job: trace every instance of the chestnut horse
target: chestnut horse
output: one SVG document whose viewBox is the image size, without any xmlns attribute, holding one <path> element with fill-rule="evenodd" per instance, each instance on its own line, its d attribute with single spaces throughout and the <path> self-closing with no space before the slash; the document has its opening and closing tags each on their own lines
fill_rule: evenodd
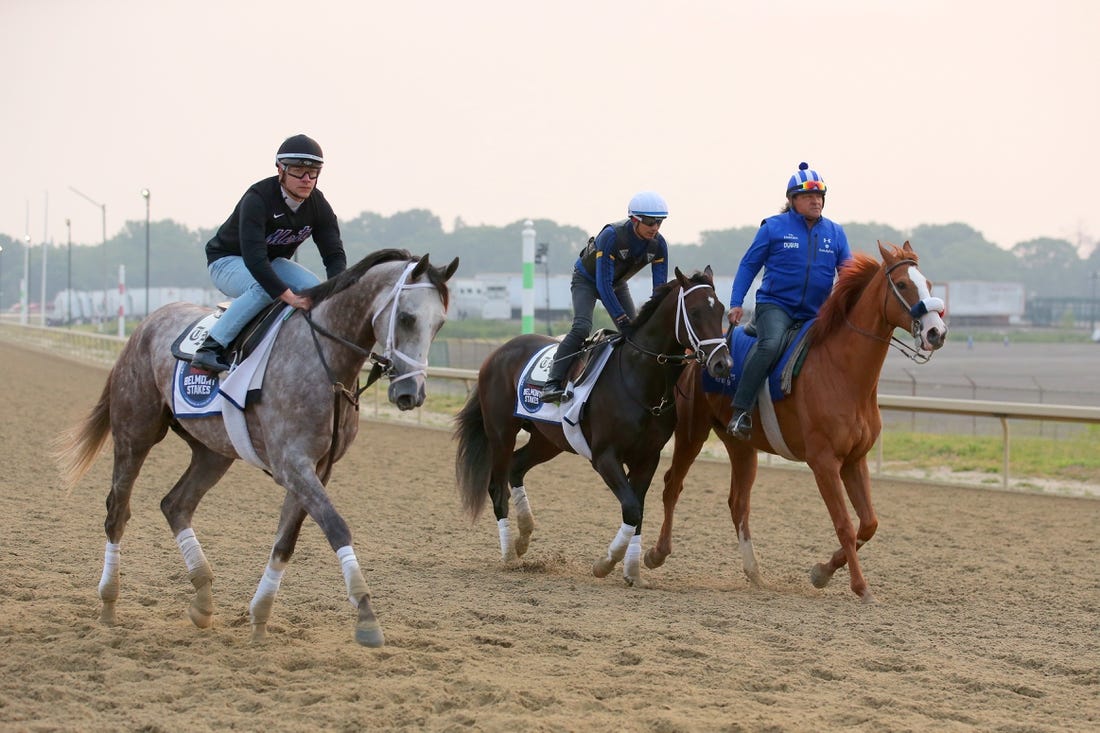
<svg viewBox="0 0 1100 733">
<path fill-rule="evenodd" d="M 688 279 L 676 268 L 675 279 L 657 289 L 638 314 L 632 335 L 616 343 L 583 408 L 580 426 L 591 453 L 591 464 L 620 502 L 622 523 L 604 558 L 597 560 L 592 571 L 598 577 L 606 577 L 620 560 L 627 584 L 640 583 L 641 528 L 645 495 L 658 466 L 662 448 L 672 436 L 676 420 L 673 390 L 686 361 L 701 362 L 716 379 L 728 377 L 732 363 L 722 334 L 724 307 L 715 292 L 710 267 Z M 575 452 L 560 424 L 516 416 L 517 391 L 522 371 L 537 353 L 556 341 L 548 337 L 531 334 L 514 338 L 495 350 L 482 365 L 476 387 L 456 418 L 456 478 L 463 506 L 475 520 L 488 498 L 493 502 L 503 561 L 510 562 L 526 552 L 535 523 L 523 482 L 527 471 L 565 451 Z M 518 536 L 512 536 L 508 518 L 510 501 L 515 505 Z M 531 435 L 523 447 L 515 449 L 517 436 L 522 429 Z"/>
<path fill-rule="evenodd" d="M 321 529 L 339 561 L 349 601 L 358 611 L 355 639 L 365 646 L 383 646 L 384 636 L 370 602 L 370 594 L 354 549 L 350 529 L 334 506 L 325 489 L 332 467 L 355 439 L 359 427 L 357 379 L 368 358 L 375 362 L 375 371 L 390 377 L 389 398 L 400 410 L 410 410 L 424 403 L 428 350 L 444 321 L 449 295 L 446 283 L 458 266 L 457 258 L 444 268 L 432 267 L 428 255 L 416 257 L 403 250 L 385 249 L 369 255 L 339 275 L 304 291 L 315 303 L 305 318 L 299 310 L 284 322 L 273 343 L 263 382 L 263 397 L 244 412 L 254 453 L 285 492 L 279 525 L 267 566 L 249 607 L 254 641 L 264 638 L 273 603 L 307 514 Z M 148 453 L 172 428 L 191 451 L 190 465 L 160 503 L 184 559 L 195 591 L 188 613 L 195 626 L 209 627 L 213 613 L 213 573 L 192 528 L 192 518 L 203 497 L 240 456 L 220 415 L 180 419 L 173 414 L 173 385 L 177 362 L 170 348 L 179 334 L 210 311 L 188 303 L 171 303 L 150 314 L 131 335 L 108 376 L 99 401 L 82 423 L 64 437 L 60 453 L 66 485 L 72 489 L 111 437 L 114 443 L 114 467 L 105 523 L 107 541 L 99 590 L 102 623 L 114 625 L 120 585 L 120 545 L 130 513 L 131 492 Z M 381 356 L 370 351 L 377 342 L 385 347 Z"/>
<path fill-rule="evenodd" d="M 678 420 L 671 466 L 664 476 L 664 520 L 657 543 L 644 554 L 646 567 L 657 568 L 671 554 L 673 513 L 687 473 L 712 429 L 723 441 L 732 466 L 728 504 L 740 548 L 744 572 L 756 587 L 762 584 L 749 526 L 750 493 L 756 476 L 758 450 L 792 457 L 809 464 L 841 545 L 826 563 L 816 564 L 809 573 L 814 587 L 825 588 L 837 568 L 849 566 L 851 590 L 865 601 L 873 601 L 856 553 L 874 535 L 878 522 L 871 500 L 871 486 L 866 456 L 880 434 L 881 421 L 877 400 L 877 382 L 896 327 L 912 332 L 923 360 L 944 345 L 947 333 L 941 299 L 930 297 L 931 284 L 918 269 L 918 257 L 907 241 L 903 247 L 878 242 L 882 263 L 867 255 L 858 253 L 844 266 L 837 283 L 808 332 L 809 349 L 789 395 L 773 405 L 785 451 L 778 450 L 764 433 L 759 407 L 754 410 L 751 440 L 738 441 L 724 431 L 733 409 L 728 395 L 703 392 L 699 370 L 688 370 L 682 375 L 677 396 Z M 845 491 L 860 521 L 855 531 L 844 501 Z"/>
</svg>

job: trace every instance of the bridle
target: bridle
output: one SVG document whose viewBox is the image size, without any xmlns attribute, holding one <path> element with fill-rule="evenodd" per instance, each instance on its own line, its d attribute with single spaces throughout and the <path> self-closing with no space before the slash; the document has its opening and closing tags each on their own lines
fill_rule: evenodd
<svg viewBox="0 0 1100 733">
<path fill-rule="evenodd" d="M 652 357 L 660 364 L 675 363 L 683 363 L 693 361 L 709 367 L 711 361 L 721 348 L 729 349 L 725 338 L 719 337 L 708 339 L 700 339 L 688 316 L 685 301 L 687 295 L 698 289 L 714 289 L 711 284 L 701 283 L 686 289 L 681 289 L 678 295 L 675 329 L 677 343 L 683 344 L 680 333 L 682 326 L 688 341 L 689 354 L 668 354 L 649 351 L 629 337 L 624 337 L 625 342 L 637 351 Z M 703 347 L 713 345 L 713 347 L 708 355 Z"/>
<path fill-rule="evenodd" d="M 410 261 L 372 319 L 372 327 L 389 305 L 390 319 L 382 355 L 365 349 L 351 341 L 329 331 L 314 321 L 310 311 L 301 311 L 310 327 L 316 350 L 335 393 L 342 394 L 357 408 L 360 395 L 383 375 L 393 382 L 426 374 L 428 364 L 414 359 L 396 347 L 395 333 L 399 298 L 402 291 L 417 288 L 435 288 L 431 282 L 407 283 L 408 276 L 418 263 Z M 356 391 L 350 390 L 336 378 L 325 358 L 317 337 L 317 333 L 342 345 L 372 362 L 372 367 L 365 384 Z M 393 360 L 394 356 L 416 368 L 397 377 Z"/>
<path fill-rule="evenodd" d="M 313 320 L 309 310 L 302 311 L 314 342 L 316 351 L 332 387 L 334 396 L 332 437 L 328 454 L 328 463 L 322 475 L 325 481 L 332 468 L 340 417 L 340 399 L 342 395 L 358 412 L 360 396 L 383 375 L 388 377 L 392 383 L 426 373 L 428 364 L 414 359 L 396 347 L 395 334 L 399 296 L 403 291 L 416 288 L 435 287 L 431 282 L 407 283 L 408 277 L 418 263 L 414 261 L 408 264 L 376 312 L 371 322 L 373 328 L 378 317 L 389 307 L 390 318 L 383 353 L 379 355 L 327 330 Z M 365 384 L 355 389 L 347 387 L 337 379 L 325 357 L 318 338 L 317 333 L 342 345 L 372 362 L 372 367 Z M 416 368 L 397 377 L 393 360 L 395 356 Z"/>
<path fill-rule="evenodd" d="M 902 259 L 882 269 L 889 288 L 884 295 L 884 314 L 891 293 L 913 320 L 910 328 L 910 332 L 917 346 L 912 347 L 892 335 L 888 340 L 857 327 L 846 318 L 847 325 L 857 332 L 876 340 L 884 342 L 903 353 L 906 357 L 918 364 L 928 363 L 934 352 L 927 352 L 920 348 L 923 316 L 931 312 L 944 313 L 945 307 L 942 299 L 934 297 L 923 298 L 911 306 L 904 298 L 889 273 L 904 265 L 915 267 L 919 263 L 912 259 Z"/>
<path fill-rule="evenodd" d="M 662 365 L 671 364 L 682 366 L 689 362 L 694 362 L 709 368 L 712 359 L 725 347 L 728 351 L 729 346 L 725 338 L 719 337 L 708 339 L 700 339 L 689 317 L 685 303 L 686 296 L 698 289 L 709 289 L 714 292 L 713 284 L 701 283 L 686 289 L 682 288 L 679 293 L 676 308 L 675 335 L 678 343 L 683 344 L 681 336 L 681 326 L 687 341 L 689 353 L 670 354 L 650 351 L 637 343 L 631 337 L 624 337 L 624 342 L 640 353 L 654 358 L 657 363 Z M 658 416 L 668 411 L 675 403 L 666 379 L 666 386 L 660 402 L 656 405 L 648 408 L 652 415 Z M 705 351 L 707 346 L 711 346 L 709 354 Z M 621 360 L 618 367 L 622 369 Z"/>
</svg>

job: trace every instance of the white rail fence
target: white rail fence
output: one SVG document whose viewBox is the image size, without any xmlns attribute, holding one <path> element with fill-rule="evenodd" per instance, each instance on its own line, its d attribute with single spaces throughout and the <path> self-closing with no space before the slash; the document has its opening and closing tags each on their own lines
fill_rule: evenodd
<svg viewBox="0 0 1100 733">
<path fill-rule="evenodd" d="M 879 394 L 879 409 L 916 413 L 932 413 L 997 419 L 1000 423 L 1003 448 L 1001 486 L 1007 489 L 1010 483 L 1011 457 L 1011 439 L 1010 420 L 1029 421 L 1046 421 L 1100 425 L 1100 407 L 1058 404 L 1039 404 Z M 54 328 L 47 328 L 0 323 L 0 339 L 46 348 L 52 351 L 108 365 L 114 362 L 126 340 L 120 337 Z M 477 370 L 442 367 L 428 367 L 428 378 L 461 382 L 464 393 L 468 393 L 477 380 Z M 383 410 L 385 384 L 373 387 L 373 414 L 378 418 Z M 883 443 L 880 438 L 877 445 L 875 472 L 883 476 Z M 416 422 L 424 423 L 422 411 L 417 410 Z"/>
</svg>

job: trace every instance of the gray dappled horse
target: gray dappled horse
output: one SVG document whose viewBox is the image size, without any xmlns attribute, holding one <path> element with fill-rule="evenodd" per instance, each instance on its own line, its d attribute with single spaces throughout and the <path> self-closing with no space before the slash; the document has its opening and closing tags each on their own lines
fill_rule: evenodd
<svg viewBox="0 0 1100 733">
<path fill-rule="evenodd" d="M 403 250 L 387 249 L 372 253 L 343 273 L 306 291 L 315 303 L 307 318 L 300 311 L 284 322 L 273 346 L 264 379 L 262 400 L 246 409 L 246 421 L 256 454 L 266 464 L 273 479 L 287 490 L 270 559 L 250 605 L 253 640 L 263 639 L 280 582 L 307 514 L 319 526 L 340 561 L 349 600 L 359 610 L 355 639 L 366 646 L 382 646 L 385 636 L 371 606 L 369 590 L 352 547 L 351 532 L 324 490 L 334 463 L 342 457 L 358 433 L 357 379 L 368 357 L 390 378 L 388 397 L 401 411 L 421 406 L 425 397 L 425 373 L 430 344 L 444 322 L 448 303 L 447 281 L 457 269 L 457 258 L 444 268 L 431 266 L 428 255 L 418 258 Z M 107 543 L 99 591 L 102 622 L 113 625 L 119 589 L 119 545 L 129 517 L 132 488 L 148 452 L 172 429 L 191 447 L 191 464 L 160 503 L 185 561 L 196 592 L 188 612 L 196 627 L 209 627 L 213 617 L 212 572 L 190 525 L 199 502 L 239 457 L 219 416 L 175 420 L 171 408 L 175 358 L 170 350 L 177 335 L 209 311 L 194 304 L 172 303 L 153 312 L 133 333 L 110 373 L 98 403 L 84 420 L 65 437 L 59 454 L 69 489 L 85 474 L 110 437 L 114 443 L 114 467 L 105 523 Z M 381 356 L 370 351 L 377 342 L 385 346 Z"/>
</svg>

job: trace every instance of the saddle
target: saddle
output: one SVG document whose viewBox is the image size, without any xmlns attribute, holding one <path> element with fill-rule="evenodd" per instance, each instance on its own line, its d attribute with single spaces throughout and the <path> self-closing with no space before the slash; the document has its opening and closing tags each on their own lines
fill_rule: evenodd
<svg viewBox="0 0 1100 733">
<path fill-rule="evenodd" d="M 225 351 L 226 356 L 230 363 L 240 364 L 260 343 L 267 332 L 278 319 L 287 304 L 279 300 L 275 300 L 249 321 Z M 191 361 L 196 349 L 203 343 L 215 321 L 228 308 L 228 303 L 219 303 L 215 312 L 202 317 L 191 323 L 175 340 L 172 345 L 173 356 L 184 361 Z"/>
<path fill-rule="evenodd" d="M 616 329 L 601 328 L 591 334 L 583 343 L 577 356 L 566 375 L 567 381 L 573 381 L 574 385 L 586 382 L 598 360 L 598 356 L 602 353 L 604 344 L 613 345 L 623 340 L 623 336 Z"/>
</svg>

